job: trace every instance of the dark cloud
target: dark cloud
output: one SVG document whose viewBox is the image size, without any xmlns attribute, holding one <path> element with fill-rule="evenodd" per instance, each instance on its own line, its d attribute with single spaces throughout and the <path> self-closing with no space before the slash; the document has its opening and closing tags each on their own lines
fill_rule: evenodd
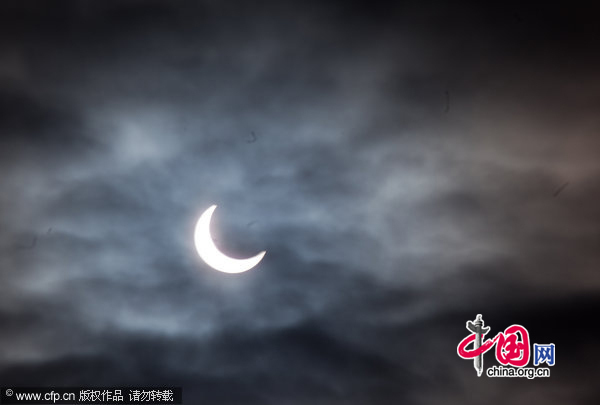
<svg viewBox="0 0 600 405">
<path fill-rule="evenodd" d="M 597 403 L 593 318 L 598 309 L 599 175 L 598 29 L 592 11 L 576 4 L 441 4 L 437 2 L 195 2 L 131 1 L 117 2 L 68 1 L 49 4 L 42 2 L 2 2 L 0 16 L 0 347 L 0 385 L 182 385 L 186 403 L 267 404 L 511 403 Z M 556 343 L 557 359 L 550 379 L 477 379 L 471 363 L 456 356 L 456 344 L 466 336 L 465 322 L 480 313 L 495 333 L 516 322 L 529 328 L 533 343 Z M 214 202 L 219 205 L 213 220 L 215 241 L 226 253 L 242 257 L 266 248 L 267 255 L 257 270 L 233 276 L 210 271 L 197 257 L 191 236 L 197 215 Z M 496 363 L 488 353 L 485 365 Z"/>
</svg>

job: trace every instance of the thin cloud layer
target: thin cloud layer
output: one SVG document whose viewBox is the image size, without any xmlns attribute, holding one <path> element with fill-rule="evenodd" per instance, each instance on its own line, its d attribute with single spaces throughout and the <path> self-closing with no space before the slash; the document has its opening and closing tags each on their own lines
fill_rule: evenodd
<svg viewBox="0 0 600 405">
<path fill-rule="evenodd" d="M 301 3 L 243 4 L 126 1 L 120 2 L 3 3 L 0 18 L 0 172 L 0 384 L 5 385 L 182 385 L 186 401 L 225 404 L 304 404 L 471 403 L 594 403 L 595 365 L 588 359 L 598 354 L 590 335 L 573 335 L 572 326 L 591 321 L 598 308 L 600 199 L 598 149 L 598 37 L 587 13 L 546 5 L 541 10 L 522 5 L 472 6 L 429 4 Z M 479 312 L 496 333 L 515 322 L 527 326 L 535 343 L 555 342 L 559 358 L 548 381 L 476 378 L 471 364 L 456 356 L 456 345 L 466 335 L 465 322 Z M 213 272 L 198 259 L 191 236 L 196 218 L 210 204 L 218 204 L 213 225 L 218 246 L 239 258 L 266 249 L 267 255 L 256 270 L 235 276 Z"/>
</svg>

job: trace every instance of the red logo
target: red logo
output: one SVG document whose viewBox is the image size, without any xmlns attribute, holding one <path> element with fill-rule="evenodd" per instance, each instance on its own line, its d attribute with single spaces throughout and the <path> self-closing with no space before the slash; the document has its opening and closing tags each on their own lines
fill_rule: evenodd
<svg viewBox="0 0 600 405">
<path fill-rule="evenodd" d="M 487 352 L 496 344 L 496 359 L 503 365 L 511 365 L 517 367 L 523 367 L 528 364 L 530 356 L 529 334 L 526 328 L 520 325 L 512 325 L 496 335 L 493 339 L 488 339 L 479 347 L 468 351 L 467 347 L 470 343 L 474 342 L 477 336 L 473 333 L 462 340 L 458 346 L 458 355 L 464 359 L 472 359 Z"/>
</svg>

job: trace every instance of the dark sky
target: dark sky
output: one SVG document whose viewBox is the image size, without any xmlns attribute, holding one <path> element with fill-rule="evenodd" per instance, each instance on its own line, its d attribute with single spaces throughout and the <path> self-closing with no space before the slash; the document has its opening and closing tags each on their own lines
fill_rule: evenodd
<svg viewBox="0 0 600 405">
<path fill-rule="evenodd" d="M 595 10 L 574 3 L 480 3 L 307 1 L 211 2 L 150 1 L 0 2 L 0 386 L 19 385 L 91 386 L 182 385 L 185 403 L 262 405 L 499 404 L 598 404 L 599 352 L 596 323 L 600 307 L 600 27 Z M 557 357 L 550 379 L 477 378 L 472 362 L 457 357 L 456 346 L 468 333 L 464 324 L 480 312 L 494 334 L 515 323 L 528 327 L 532 343 L 555 343 Z M 222 250 L 238 258 L 268 250 L 257 269 L 238 275 L 217 273 L 200 260 L 193 245 L 192 230 L 201 211 L 217 203 L 212 232 Z M 490 352 L 485 358 L 486 367 L 497 363 Z"/>
</svg>

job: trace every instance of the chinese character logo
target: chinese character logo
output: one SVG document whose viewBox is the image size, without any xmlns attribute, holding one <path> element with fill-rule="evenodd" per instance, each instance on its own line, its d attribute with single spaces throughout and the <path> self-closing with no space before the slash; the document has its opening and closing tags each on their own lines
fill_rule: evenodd
<svg viewBox="0 0 600 405">
<path fill-rule="evenodd" d="M 484 326 L 482 315 L 478 314 L 475 321 L 467 321 L 466 328 L 472 333 L 463 339 L 459 344 L 457 348 L 458 355 L 464 359 L 473 359 L 475 368 L 478 376 L 481 376 L 483 369 L 483 355 L 493 347 L 496 346 L 495 354 L 499 363 L 503 365 L 510 365 L 516 367 L 523 367 L 528 364 L 530 357 L 530 353 L 529 334 L 526 328 L 520 325 L 513 325 L 500 332 L 493 338 L 484 341 L 485 335 L 489 332 L 490 328 Z M 470 349 L 466 348 L 473 342 L 473 347 Z"/>
<path fill-rule="evenodd" d="M 516 324 L 511 325 L 502 332 L 497 333 L 493 338 L 486 338 L 491 328 L 484 326 L 482 315 L 478 314 L 475 320 L 466 322 L 466 328 L 470 333 L 457 345 L 457 352 L 460 357 L 467 360 L 473 360 L 474 367 L 479 378 L 483 373 L 483 355 L 495 347 L 495 357 L 500 366 L 494 365 L 486 370 L 486 376 L 491 377 L 526 377 L 530 379 L 538 377 L 550 377 L 550 368 L 541 368 L 527 367 L 531 356 L 529 331 L 523 326 Z M 533 362 L 535 366 L 545 363 L 549 366 L 555 365 L 555 344 L 533 344 Z"/>
</svg>

